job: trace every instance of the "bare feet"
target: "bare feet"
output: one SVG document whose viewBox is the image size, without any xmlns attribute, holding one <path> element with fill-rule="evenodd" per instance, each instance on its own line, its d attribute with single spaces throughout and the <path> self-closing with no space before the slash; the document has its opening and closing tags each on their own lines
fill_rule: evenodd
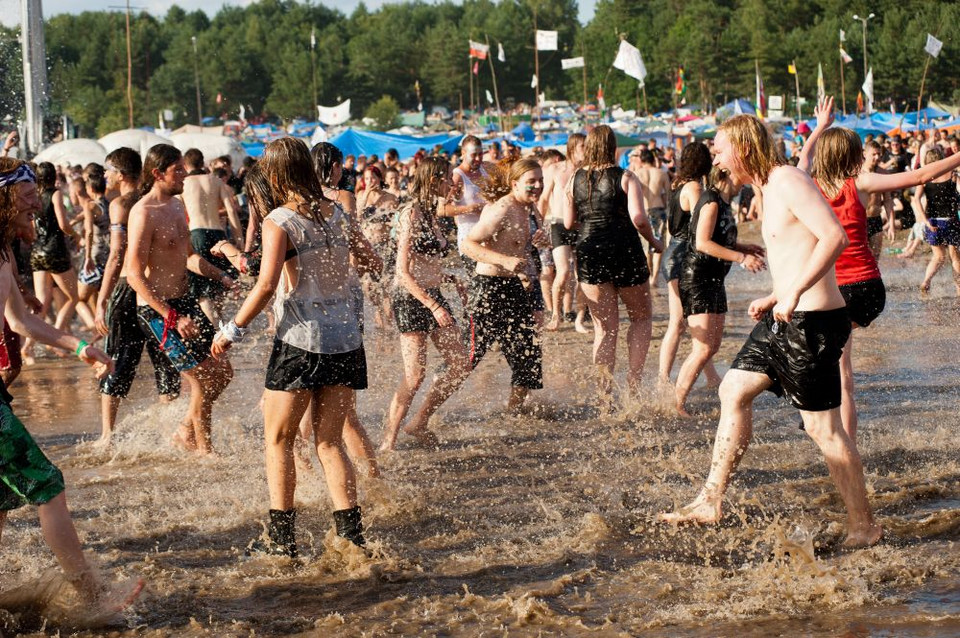
<svg viewBox="0 0 960 638">
<path fill-rule="evenodd" d="M 131 606 L 141 594 L 145 584 L 143 579 L 138 578 L 103 587 L 94 597 L 92 601 L 92 611 L 94 616 L 106 618 L 118 614 Z"/>
<path fill-rule="evenodd" d="M 560 317 L 558 313 L 554 313 L 550 320 L 543 328 L 547 331 L 555 331 L 559 330 L 560 322 Z"/>
<path fill-rule="evenodd" d="M 574 325 L 576 332 L 583 334 L 589 334 L 593 331 L 584 325 L 584 313 L 578 313 L 575 321 Z"/>
<path fill-rule="evenodd" d="M 928 294 L 930 290 L 930 282 L 926 281 L 921 284 L 920 289 L 921 294 Z"/>
<path fill-rule="evenodd" d="M 179 428 L 174 434 L 171 439 L 174 447 L 184 451 L 191 451 L 196 452 L 198 448 L 193 428 L 191 423 L 182 423 Z"/>
<path fill-rule="evenodd" d="M 414 438 L 418 445 L 424 447 L 429 447 L 433 448 L 438 447 L 439 441 L 434 433 L 429 430 L 425 427 L 415 429 L 403 428 L 404 433 Z"/>
<path fill-rule="evenodd" d="M 881 540 L 883 536 L 883 529 L 881 526 L 874 524 L 862 530 L 853 531 L 849 532 L 843 543 L 843 547 L 848 548 L 859 548 L 872 546 Z"/>
<path fill-rule="evenodd" d="M 684 419 L 690 419 L 694 417 L 687 411 L 684 403 L 677 402 L 676 409 L 679 416 Z"/>
<path fill-rule="evenodd" d="M 658 514 L 657 520 L 661 522 L 683 524 L 681 523 L 704 524 L 712 525 L 718 523 L 721 517 L 721 499 L 707 496 L 701 492 L 693 502 L 675 512 L 666 512 Z"/>
</svg>

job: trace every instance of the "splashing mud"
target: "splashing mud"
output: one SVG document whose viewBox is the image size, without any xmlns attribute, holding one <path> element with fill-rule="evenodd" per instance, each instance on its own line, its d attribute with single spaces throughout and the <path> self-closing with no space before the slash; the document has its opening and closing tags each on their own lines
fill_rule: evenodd
<svg viewBox="0 0 960 638">
<path fill-rule="evenodd" d="M 800 429 L 797 413 L 771 395 L 757 400 L 754 441 L 733 484 L 721 525 L 703 529 L 656 524 L 655 514 L 691 499 L 708 468 L 718 404 L 715 392 L 698 385 L 691 398 L 692 422 L 674 418 L 649 395 L 602 414 L 591 402 L 590 339 L 569 329 L 544 335 L 546 390 L 534 395 L 539 407 L 526 417 L 505 417 L 500 412 L 510 380 L 501 356 L 491 354 L 433 420 L 441 444 L 435 449 L 418 448 L 402 437 L 398 450 L 382 457 L 383 478 L 361 480 L 360 493 L 370 547 L 369 555 L 336 537 L 319 465 L 297 477 L 298 537 L 303 559 L 242 558 L 244 546 L 263 531 L 267 502 L 258 402 L 270 339 L 266 335 L 233 351 L 236 378 L 214 410 L 214 441 L 221 458 L 203 462 L 180 454 L 168 442 L 185 410 L 184 398 L 166 406 L 154 402 L 150 367 L 143 367 L 133 398 L 122 407 L 118 440 L 109 451 L 79 440 L 97 438 L 98 408 L 94 385 L 74 364 L 46 359 L 14 385 L 15 408 L 68 477 L 68 495 L 82 539 L 106 573 L 147 579 L 147 591 L 132 613 L 109 635 L 190 636 L 287 635 L 601 636 L 836 635 L 857 636 L 939 636 L 960 634 L 960 448 L 957 438 L 957 306 L 944 282 L 924 301 L 914 292 L 924 263 L 883 260 L 889 292 L 887 311 L 875 325 L 855 334 L 860 436 L 870 498 L 888 537 L 876 548 L 842 551 L 843 509 L 818 452 Z M 70 605 L 30 508 L 11 513 L 0 549 L 0 633 L 98 635 Z M 396 336 L 368 335 L 370 389 L 358 395 L 359 415 L 376 440 L 400 369 Z M 718 364 L 724 370 L 751 329 L 745 306 L 767 283 L 734 271 L 728 282 L 731 312 Z M 655 345 L 665 326 L 666 304 L 663 288 L 654 290 Z"/>
</svg>

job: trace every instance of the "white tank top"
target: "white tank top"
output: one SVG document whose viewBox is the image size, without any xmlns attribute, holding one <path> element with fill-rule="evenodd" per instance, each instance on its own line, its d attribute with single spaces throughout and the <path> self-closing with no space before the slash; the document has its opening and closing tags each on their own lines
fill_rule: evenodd
<svg viewBox="0 0 960 638">
<path fill-rule="evenodd" d="M 348 220 L 340 204 L 335 204 L 334 213 L 324 224 L 315 222 L 287 208 L 276 208 L 265 218 L 275 223 L 286 233 L 297 254 L 297 278 L 290 277 L 284 268 L 274 305 L 277 318 L 276 337 L 286 343 L 306 351 L 323 354 L 336 354 L 354 351 L 362 346 L 362 336 L 359 328 L 355 296 L 351 289 L 351 267 L 349 261 L 349 239 L 346 227 Z"/>
<path fill-rule="evenodd" d="M 486 202 L 479 188 L 459 166 L 453 169 L 454 174 L 459 175 L 463 185 L 461 197 L 454 203 L 459 206 L 475 205 Z M 457 242 L 458 250 L 462 253 L 461 246 L 470 231 L 478 222 L 480 217 L 479 213 L 457 215 L 454 219 L 457 226 Z M 481 176 L 485 178 L 487 174 L 482 165 L 480 169 Z"/>
</svg>

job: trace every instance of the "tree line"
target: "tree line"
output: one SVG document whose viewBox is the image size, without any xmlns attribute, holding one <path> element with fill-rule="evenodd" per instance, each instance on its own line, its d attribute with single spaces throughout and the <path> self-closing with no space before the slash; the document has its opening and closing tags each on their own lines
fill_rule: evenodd
<svg viewBox="0 0 960 638">
<path fill-rule="evenodd" d="M 926 57 L 923 47 L 928 31 L 945 43 L 938 59 L 932 59 L 924 94 L 943 101 L 960 103 L 959 4 L 945 0 L 624 0 L 598 0 L 594 17 L 584 26 L 577 21 L 577 0 L 474 0 L 388 4 L 373 12 L 361 4 L 350 16 L 322 4 L 292 0 L 263 0 L 245 7 L 225 7 L 211 18 L 201 11 L 187 12 L 175 5 L 162 18 L 143 12 L 131 16 L 132 58 L 135 126 L 156 125 L 159 111 L 172 110 L 174 126 L 197 121 L 194 70 L 199 77 L 203 115 L 236 117 L 242 103 L 248 117 L 313 118 L 313 83 L 320 103 L 328 106 L 352 98 L 354 118 L 385 95 L 404 108 L 439 105 L 455 110 L 469 102 L 468 40 L 490 41 L 502 103 L 533 103 L 534 27 L 559 31 L 559 50 L 540 52 L 540 87 L 548 99 L 583 100 L 582 70 L 561 70 L 560 59 L 583 55 L 586 59 L 588 99 L 595 101 L 598 85 L 603 84 L 606 103 L 643 108 L 638 82 L 611 67 L 621 36 L 640 48 L 648 73 L 644 86 L 650 112 L 670 109 L 676 100 L 677 66 L 684 65 L 687 102 L 711 109 L 736 97 L 754 98 L 757 63 L 768 95 L 793 95 L 795 78 L 786 69 L 796 59 L 801 94 L 811 100 L 816 94 L 817 63 L 822 63 L 827 90 L 840 98 L 839 30 L 846 31 L 845 49 L 854 61 L 844 66 L 848 112 L 853 109 L 863 77 L 862 25 L 851 16 L 877 14 L 867 25 L 868 64 L 874 69 L 876 108 L 914 109 Z M 127 72 L 125 14 L 117 11 L 57 15 L 44 22 L 50 86 L 49 117 L 68 115 L 87 137 L 127 127 Z M 1 29 L 0 38 L 0 116 L 22 114 L 22 81 L 17 30 Z M 479 63 L 474 99 L 486 107 L 485 91 L 493 88 L 487 62 Z M 496 60 L 498 42 L 504 47 L 506 62 Z"/>
</svg>

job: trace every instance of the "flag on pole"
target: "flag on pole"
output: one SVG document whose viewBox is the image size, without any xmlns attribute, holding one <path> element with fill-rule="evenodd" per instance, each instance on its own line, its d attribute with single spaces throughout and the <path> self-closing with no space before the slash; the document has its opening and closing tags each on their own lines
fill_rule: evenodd
<svg viewBox="0 0 960 638">
<path fill-rule="evenodd" d="M 762 119 L 766 117 L 766 99 L 764 87 L 762 79 L 759 73 L 759 69 L 757 66 L 756 75 L 756 111 L 758 116 Z"/>
<path fill-rule="evenodd" d="M 856 103 L 857 111 L 861 113 L 864 109 L 864 104 L 863 95 L 862 91 L 858 91 Z"/>
<path fill-rule="evenodd" d="M 817 93 L 818 101 L 825 97 L 825 86 L 822 67 L 822 63 L 818 63 L 817 89 Z"/>
<path fill-rule="evenodd" d="M 852 63 L 853 59 L 841 46 L 840 51 L 840 55 L 842 60 L 844 64 Z"/>
<path fill-rule="evenodd" d="M 479 66 L 477 61 L 475 61 L 473 67 L 472 71 L 474 75 L 478 75 L 478 72 Z"/>
<path fill-rule="evenodd" d="M 795 66 L 796 65 L 790 64 L 788 66 L 788 73 L 791 74 L 796 75 L 797 73 Z"/>
<path fill-rule="evenodd" d="M 315 27 L 312 27 L 311 32 L 311 50 L 315 49 L 316 47 L 316 38 Z"/>
<path fill-rule="evenodd" d="M 318 106 L 318 118 L 321 123 L 331 126 L 346 123 L 350 118 L 350 108 L 351 102 L 348 98 L 346 101 L 335 107 L 328 107 Z"/>
<path fill-rule="evenodd" d="M 577 58 L 561 59 L 561 66 L 563 70 L 567 70 L 577 68 L 581 68 L 585 66 L 585 62 L 583 57 L 575 57 Z"/>
<path fill-rule="evenodd" d="M 486 97 L 488 103 L 493 104 L 494 100 L 493 96 L 489 90 L 488 88 L 486 91 L 485 89 Z"/>
<path fill-rule="evenodd" d="M 676 82 L 675 89 L 676 94 L 681 96 L 685 94 L 686 90 L 684 71 L 682 64 L 678 69 Z"/>
<path fill-rule="evenodd" d="M 625 40 L 621 40 L 618 53 L 613 63 L 613 67 L 621 70 L 629 76 L 643 82 L 647 74 L 639 49 L 629 43 Z"/>
<path fill-rule="evenodd" d="M 531 88 L 537 88 L 538 84 L 538 80 L 536 75 L 535 73 L 532 77 L 530 85 Z"/>
<path fill-rule="evenodd" d="M 246 120 L 245 115 L 245 108 L 243 104 L 240 104 L 239 109 L 239 119 L 242 123 Z"/>
<path fill-rule="evenodd" d="M 597 96 L 598 106 L 601 111 L 606 111 L 606 106 L 602 84 L 598 85 L 598 89 Z"/>
<path fill-rule="evenodd" d="M 845 31 L 842 29 L 840 29 L 839 34 L 839 39 L 840 43 L 845 42 Z"/>
<path fill-rule="evenodd" d="M 506 59 L 505 58 L 505 53 L 502 45 L 503 44 L 498 42 L 498 59 L 501 63 L 505 63 Z"/>
<path fill-rule="evenodd" d="M 863 93 L 866 97 L 869 106 L 874 100 L 874 81 L 872 67 L 870 67 L 867 75 L 862 86 Z"/>
<path fill-rule="evenodd" d="M 489 50 L 489 45 L 469 40 L 469 57 L 485 60 Z"/>
<path fill-rule="evenodd" d="M 928 34 L 926 44 L 924 48 L 925 51 L 935 58 L 937 58 L 942 48 L 943 42 L 939 40 L 931 34 Z"/>
<path fill-rule="evenodd" d="M 536 49 L 543 51 L 554 51 L 558 49 L 558 32 L 554 31 L 536 30 Z"/>
</svg>

